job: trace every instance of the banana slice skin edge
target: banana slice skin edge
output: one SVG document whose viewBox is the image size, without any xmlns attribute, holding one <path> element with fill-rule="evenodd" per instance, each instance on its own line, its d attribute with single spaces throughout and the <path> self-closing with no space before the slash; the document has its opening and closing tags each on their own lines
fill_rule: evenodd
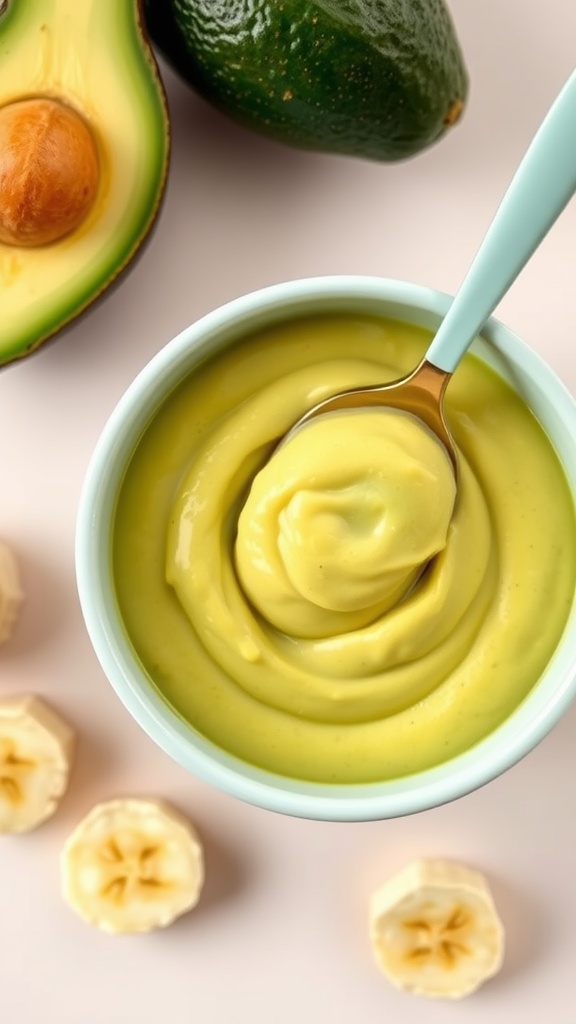
<svg viewBox="0 0 576 1024">
<path fill-rule="evenodd" d="M 369 909 L 371 945 L 378 967 L 397 988 L 417 995 L 455 1000 L 470 995 L 501 969 L 504 955 L 504 930 L 486 879 L 481 873 L 461 863 L 440 859 L 422 859 L 413 862 L 391 878 L 372 895 Z"/>
</svg>

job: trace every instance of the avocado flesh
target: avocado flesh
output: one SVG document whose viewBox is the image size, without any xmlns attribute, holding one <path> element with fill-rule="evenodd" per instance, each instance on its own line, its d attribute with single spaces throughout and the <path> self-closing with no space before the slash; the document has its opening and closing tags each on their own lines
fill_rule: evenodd
<svg viewBox="0 0 576 1024">
<path fill-rule="evenodd" d="M 58 332 L 100 296 L 133 259 L 153 225 L 164 192 L 169 158 L 169 124 L 164 95 L 157 68 L 143 29 L 137 0 L 11 0 L 0 17 L 0 107 L 28 96 L 50 96 L 72 105 L 85 118 L 97 141 L 100 158 L 100 182 L 95 204 L 79 229 L 58 242 L 32 249 L 0 244 L 0 307 L 2 311 L 2 329 L 0 333 L 0 366 L 28 354 Z"/>
<path fill-rule="evenodd" d="M 187 82 L 222 111 L 247 126 L 298 147 L 390 162 L 413 156 L 438 140 L 459 117 L 467 96 L 468 80 L 464 61 L 449 12 L 442 0 L 284 0 L 272 3 L 265 0 L 144 0 L 143 10 L 150 37 L 164 57 Z"/>
</svg>

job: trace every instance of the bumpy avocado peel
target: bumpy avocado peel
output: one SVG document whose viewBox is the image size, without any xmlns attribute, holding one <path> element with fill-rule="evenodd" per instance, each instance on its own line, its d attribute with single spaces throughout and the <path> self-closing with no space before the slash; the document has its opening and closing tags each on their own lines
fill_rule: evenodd
<svg viewBox="0 0 576 1024">
<path fill-rule="evenodd" d="M 443 0 L 179 0 L 144 0 L 144 16 L 152 40 L 169 64 L 201 95 L 229 116 L 248 127 L 293 146 L 381 161 L 397 161 L 413 156 L 434 143 L 458 120 L 466 101 L 469 80 L 450 13 Z"/>
<path fill-rule="evenodd" d="M 100 161 L 100 188 L 91 211 L 80 228 L 60 240 L 34 248 L 0 243 L 0 305 L 3 313 L 0 335 L 0 367 L 30 354 L 71 324 L 120 278 L 141 251 L 158 217 L 166 186 L 170 153 L 169 118 L 163 84 L 143 22 L 140 0 L 7 0 L 0 4 L 0 109 L 31 97 L 47 97 L 69 106 L 87 121 L 98 146 Z"/>
</svg>

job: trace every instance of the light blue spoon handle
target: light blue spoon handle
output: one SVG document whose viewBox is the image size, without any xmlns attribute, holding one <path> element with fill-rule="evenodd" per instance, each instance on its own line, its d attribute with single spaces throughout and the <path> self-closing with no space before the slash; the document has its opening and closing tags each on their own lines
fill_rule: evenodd
<svg viewBox="0 0 576 1024">
<path fill-rule="evenodd" d="M 537 132 L 502 201 L 466 276 L 439 328 L 426 354 L 427 361 L 449 373 L 453 371 L 497 305 L 576 191 L 576 70 L 562 89 Z"/>
</svg>

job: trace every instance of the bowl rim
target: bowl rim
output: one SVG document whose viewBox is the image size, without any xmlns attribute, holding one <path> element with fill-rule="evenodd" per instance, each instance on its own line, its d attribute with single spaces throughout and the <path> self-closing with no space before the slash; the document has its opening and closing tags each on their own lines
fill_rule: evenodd
<svg viewBox="0 0 576 1024">
<path fill-rule="evenodd" d="M 115 605 L 110 555 L 110 541 L 116 491 L 138 439 L 182 375 L 200 359 L 218 349 L 221 340 L 244 335 L 264 324 L 313 311 L 355 310 L 353 305 L 432 328 L 445 314 L 453 298 L 447 293 L 409 282 L 362 275 L 333 275 L 297 279 L 263 287 L 231 300 L 199 318 L 166 343 L 135 376 L 106 421 L 88 463 L 78 505 L 75 544 L 76 581 L 82 614 L 95 654 L 111 686 L 137 723 L 159 747 L 190 773 L 230 795 L 267 810 L 318 820 L 349 821 L 381 820 L 412 814 L 451 802 L 494 780 L 523 758 L 552 730 L 576 697 L 576 631 L 576 599 L 561 640 L 545 674 L 512 715 L 484 739 L 448 762 L 402 778 L 381 782 L 338 785 L 306 782 L 257 768 L 222 750 L 183 721 L 151 686 L 112 610 Z M 505 325 L 492 316 L 471 348 L 522 389 L 531 405 L 542 403 L 546 413 L 544 427 L 551 433 L 576 497 L 576 401 L 548 364 Z"/>
</svg>

